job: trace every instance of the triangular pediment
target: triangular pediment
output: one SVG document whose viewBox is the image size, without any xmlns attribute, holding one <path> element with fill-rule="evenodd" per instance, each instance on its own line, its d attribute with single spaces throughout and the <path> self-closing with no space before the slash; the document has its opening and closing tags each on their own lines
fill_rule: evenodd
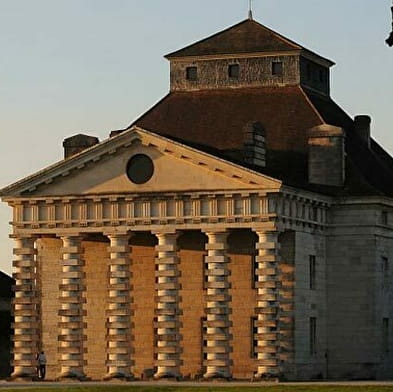
<svg viewBox="0 0 393 392">
<path fill-rule="evenodd" d="M 133 128 L 84 151 L 68 159 L 62 161 L 1 190 L 0 194 L 3 198 L 10 197 L 74 196 L 106 194 L 152 193 L 192 191 L 240 190 L 245 189 L 278 189 L 281 185 L 280 181 L 242 167 L 137 127 Z M 145 158 L 151 165 L 150 169 L 134 163 L 130 164 L 131 159 L 136 156 Z M 147 170 L 151 170 L 150 176 L 143 173 Z"/>
</svg>

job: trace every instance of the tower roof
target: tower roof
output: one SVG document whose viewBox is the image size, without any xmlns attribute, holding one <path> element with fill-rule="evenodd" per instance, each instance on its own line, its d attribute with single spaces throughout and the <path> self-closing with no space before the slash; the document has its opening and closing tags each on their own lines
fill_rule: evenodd
<svg viewBox="0 0 393 392">
<path fill-rule="evenodd" d="M 335 63 L 318 55 L 300 45 L 259 23 L 251 19 L 247 19 L 213 35 L 179 50 L 164 56 L 169 59 L 183 57 L 192 57 L 237 54 L 256 53 L 286 51 L 305 51 L 311 54 L 327 61 L 332 65 Z"/>
</svg>

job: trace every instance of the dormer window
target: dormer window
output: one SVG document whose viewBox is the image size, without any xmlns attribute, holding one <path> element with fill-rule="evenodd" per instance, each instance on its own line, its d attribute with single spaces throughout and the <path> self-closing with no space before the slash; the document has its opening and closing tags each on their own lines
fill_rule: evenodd
<svg viewBox="0 0 393 392">
<path fill-rule="evenodd" d="M 238 79 L 239 77 L 240 69 L 239 64 L 230 64 L 228 68 L 228 74 L 229 78 L 234 79 Z"/>
<path fill-rule="evenodd" d="M 192 81 L 196 81 L 197 79 L 197 67 L 193 66 L 186 68 L 186 79 Z"/>
<path fill-rule="evenodd" d="M 272 62 L 272 75 L 277 76 L 282 76 L 283 72 L 283 66 L 282 62 L 278 62 L 278 61 L 276 62 Z"/>
</svg>

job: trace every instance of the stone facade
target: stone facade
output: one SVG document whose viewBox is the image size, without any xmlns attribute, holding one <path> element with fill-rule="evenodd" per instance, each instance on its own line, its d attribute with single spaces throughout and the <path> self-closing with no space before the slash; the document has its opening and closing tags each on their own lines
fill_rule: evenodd
<svg viewBox="0 0 393 392">
<path fill-rule="evenodd" d="M 268 57 L 244 58 L 240 57 L 215 59 L 193 59 L 171 60 L 171 91 L 187 91 L 226 88 L 236 88 L 253 87 L 283 85 L 294 85 L 300 83 L 299 61 L 297 56 L 288 56 L 272 55 Z M 186 75 L 186 71 L 187 67 L 197 67 L 197 76 L 196 80 L 187 80 Z M 235 64 L 239 66 L 239 77 L 235 78 L 228 75 L 229 66 Z M 272 68 L 274 62 L 282 64 L 282 74 L 272 75 Z"/>
<path fill-rule="evenodd" d="M 245 161 L 234 160 L 214 146 L 195 144 L 184 135 L 177 137 L 133 126 L 106 140 L 91 146 L 81 152 L 83 134 L 64 146 L 69 149 L 65 159 L 0 191 L 1 198 L 13 208 L 14 272 L 15 277 L 13 379 L 28 379 L 34 376 L 36 351 L 44 349 L 48 358 L 48 378 L 54 380 L 170 379 L 235 379 L 260 380 L 281 378 L 286 380 L 380 378 L 393 378 L 391 283 L 393 248 L 393 198 L 376 191 L 378 184 L 360 182 L 366 174 L 355 176 L 353 145 L 364 150 L 368 165 L 372 160 L 373 140 L 354 142 L 348 118 L 339 127 L 324 119 L 301 87 L 306 84 L 320 95 L 312 102 L 327 101 L 330 62 L 276 35 L 250 53 L 239 50 L 237 38 L 233 41 L 234 53 L 218 52 L 228 41 L 216 46 L 214 55 L 205 54 L 206 44 L 171 57 L 171 93 L 192 94 L 195 90 L 236 89 L 245 102 L 251 102 L 248 88 L 274 86 L 276 100 L 297 97 L 315 119 L 301 138 L 305 142 L 282 144 L 280 137 L 274 140 L 280 155 L 271 154 L 272 136 L 295 129 L 291 119 L 297 111 L 286 105 L 283 115 L 292 127 L 282 130 L 280 116 L 266 126 L 249 117 L 244 123 L 252 126 L 226 134 Z M 234 27 L 247 36 L 274 34 L 250 20 Z M 272 61 L 282 64 L 283 77 L 271 76 Z M 228 66 L 239 64 L 237 80 L 228 76 Z M 243 131 L 248 137 L 236 146 L 236 136 Z M 358 182 L 370 193 L 358 196 Z M 191 71 L 187 67 L 197 67 L 197 79 Z M 360 133 L 369 139 L 368 127 Z M 269 117 L 278 115 L 272 106 Z M 301 168 L 300 178 L 292 167 Z M 287 84 L 295 84 L 295 89 L 285 89 Z M 280 173 L 278 162 L 286 167 Z"/>
</svg>

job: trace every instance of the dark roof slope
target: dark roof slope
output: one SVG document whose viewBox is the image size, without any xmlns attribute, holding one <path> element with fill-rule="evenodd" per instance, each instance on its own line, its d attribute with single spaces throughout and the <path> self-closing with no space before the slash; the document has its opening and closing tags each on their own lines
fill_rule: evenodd
<svg viewBox="0 0 393 392">
<path fill-rule="evenodd" d="M 321 56 L 274 31 L 263 25 L 251 19 L 247 19 L 213 35 L 167 55 L 165 57 L 169 59 L 179 57 L 225 55 L 229 54 L 232 55 L 248 53 L 255 53 L 289 51 L 304 51 L 328 62 L 329 65 L 334 65 L 334 62 Z"/>
<path fill-rule="evenodd" d="M 306 130 L 323 122 L 315 111 L 300 87 L 296 86 L 289 87 L 265 87 L 261 88 L 210 90 L 191 92 L 172 92 L 145 114 L 132 124 L 163 135 L 193 143 L 209 146 L 221 150 L 242 149 L 243 141 L 243 128 L 251 121 L 260 121 L 266 129 L 267 137 L 267 148 L 274 150 L 282 150 L 305 151 L 307 143 L 306 138 Z"/>
<path fill-rule="evenodd" d="M 273 31 L 253 20 L 248 19 L 239 23 L 191 45 L 167 55 L 166 58 L 193 56 L 213 55 L 222 54 L 234 54 L 273 51 L 280 51 L 301 50 L 301 46 Z"/>
<path fill-rule="evenodd" d="M 212 154 L 242 164 L 243 128 L 251 121 L 260 121 L 266 130 L 267 164 L 266 168 L 253 168 L 268 175 L 282 180 L 285 184 L 328 194 L 343 195 L 386 195 L 393 196 L 393 159 L 373 140 L 370 149 L 360 139 L 353 128 L 353 121 L 331 98 L 303 89 L 297 85 L 290 87 L 272 87 L 198 91 L 194 92 L 172 92 L 132 124 L 146 129 Z M 342 127 L 346 130 L 346 185 L 342 188 L 310 185 L 307 180 L 307 135 L 309 129 L 324 123 Z"/>
<path fill-rule="evenodd" d="M 346 144 L 345 142 L 347 156 L 346 165 L 346 176 L 347 176 L 345 192 L 350 194 L 363 195 L 378 194 L 382 195 L 393 196 L 393 159 L 377 142 L 371 139 L 370 148 L 360 138 L 355 131 L 352 119 L 333 101 L 329 98 L 306 90 L 309 99 L 327 123 L 345 128 L 346 134 Z"/>
</svg>

